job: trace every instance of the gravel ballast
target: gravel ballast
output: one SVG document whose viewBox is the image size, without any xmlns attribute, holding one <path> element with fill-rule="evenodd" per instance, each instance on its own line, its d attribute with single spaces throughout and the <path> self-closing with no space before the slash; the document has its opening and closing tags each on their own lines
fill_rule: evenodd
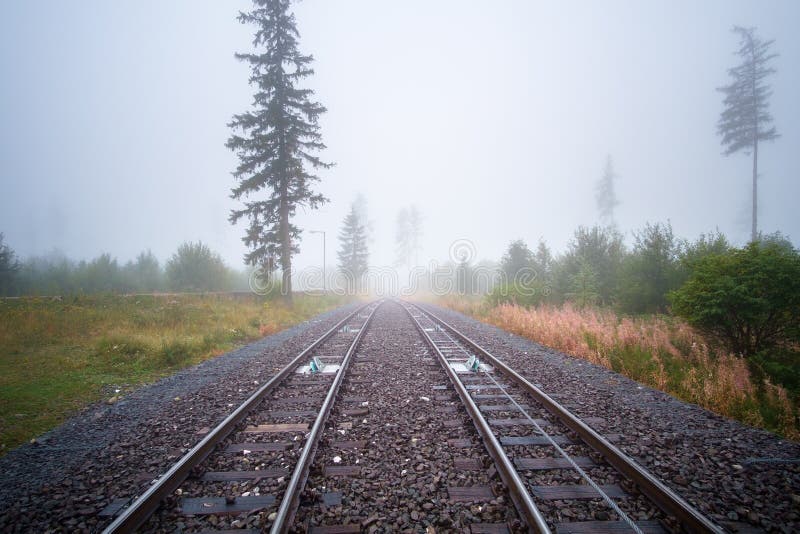
<svg viewBox="0 0 800 534">
<path fill-rule="evenodd" d="M 163 472 L 202 437 L 202 432 L 215 425 L 303 349 L 358 306 L 353 304 L 320 315 L 310 320 L 136 390 L 114 404 L 96 403 L 60 426 L 37 439 L 36 443 L 21 446 L 0 458 L 0 527 L 1 532 L 93 531 L 106 522 L 96 515 L 114 499 L 136 495 L 158 474 Z"/>
<path fill-rule="evenodd" d="M 502 360 L 580 417 L 603 417 L 606 422 L 601 432 L 622 434 L 626 437 L 618 446 L 708 516 L 732 531 L 762 530 L 780 532 L 797 532 L 800 528 L 800 445 L 766 431 L 747 426 L 638 383 L 610 370 L 567 355 L 447 309 L 428 305 L 430 310 Z"/>
<path fill-rule="evenodd" d="M 365 532 L 465 532 L 490 525 L 524 532 L 507 492 L 491 466 L 491 461 L 444 371 L 405 311 L 396 303 L 387 301 L 377 313 L 356 354 L 351 370 L 345 377 L 341 398 L 329 419 L 306 486 L 305 498 L 296 518 L 295 531 L 304 532 L 319 526 L 353 525 Z M 459 490 L 472 491 L 485 488 L 487 497 L 459 500 L 454 496 Z M 335 495 L 339 504 L 325 505 L 325 495 Z M 466 460 L 475 465 L 460 468 L 457 462 Z M 342 475 L 342 470 L 359 474 Z"/>
</svg>

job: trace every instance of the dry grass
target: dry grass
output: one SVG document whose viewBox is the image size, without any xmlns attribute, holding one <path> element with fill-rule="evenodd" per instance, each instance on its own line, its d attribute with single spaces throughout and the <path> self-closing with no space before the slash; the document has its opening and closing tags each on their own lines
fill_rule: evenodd
<svg viewBox="0 0 800 534">
<path fill-rule="evenodd" d="M 755 383 L 744 360 L 720 350 L 711 348 L 701 336 L 680 320 L 666 316 L 622 317 L 607 309 L 544 306 L 532 309 L 506 304 L 491 308 L 476 300 L 449 298 L 440 303 L 516 334 L 618 372 L 628 377 L 715 412 L 755 426 L 777 432 L 790 439 L 800 440 L 800 430 L 797 423 L 798 407 L 791 399 L 784 388 L 767 382 L 760 384 Z"/>
<path fill-rule="evenodd" d="M 132 388 L 223 353 L 241 344 L 276 332 L 345 302 L 339 298 L 316 296 L 297 296 L 291 309 L 278 300 L 268 301 L 253 295 L 212 294 L 208 295 L 187 295 L 173 294 L 158 296 L 115 296 L 65 297 L 63 301 L 44 298 L 0 299 L 0 454 L 17 445 L 55 426 L 70 415 L 91 402 L 124 394 Z"/>
</svg>

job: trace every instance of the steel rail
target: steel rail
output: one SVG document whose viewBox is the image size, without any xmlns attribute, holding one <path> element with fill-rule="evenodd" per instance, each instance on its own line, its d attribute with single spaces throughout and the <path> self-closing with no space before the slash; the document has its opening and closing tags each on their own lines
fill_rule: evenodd
<svg viewBox="0 0 800 534">
<path fill-rule="evenodd" d="M 309 354 L 332 336 L 349 321 L 372 303 L 368 303 L 361 306 L 339 322 L 305 349 L 286 366 L 254 393 L 212 430 L 141 495 L 137 498 L 109 525 L 103 530 L 103 534 L 122 533 L 133 532 L 147 520 L 158 508 L 162 500 L 175 491 L 188 476 L 193 468 L 205 460 L 218 444 L 228 436 L 234 429 L 249 413 L 256 406 L 302 362 Z"/>
<path fill-rule="evenodd" d="M 486 448 L 522 519 L 527 525 L 530 531 L 545 534 L 549 534 L 551 531 L 541 513 L 533 501 L 522 480 L 483 416 L 472 398 L 449 364 L 447 359 L 407 306 L 402 306 L 406 311 L 427 343 L 435 352 L 439 362 L 446 372 L 452 384 L 469 414 Z"/>
<path fill-rule="evenodd" d="M 664 512 L 677 518 L 683 527 L 692 532 L 703 532 L 721 534 L 726 532 L 643 467 L 541 390 L 475 342 L 432 312 L 413 303 L 409 303 L 448 330 L 493 366 L 504 374 L 532 396 L 576 434 L 589 446 L 604 457 L 615 469 L 635 483 L 642 492 Z"/>
<path fill-rule="evenodd" d="M 312 428 L 306 438 L 306 443 L 296 464 L 292 476 L 286 489 L 275 519 L 269 532 L 275 534 L 288 532 L 290 528 L 298 507 L 300 495 L 305 485 L 311 465 L 315 455 L 319 440 L 342 383 L 349 364 L 376 312 L 384 302 L 382 299 L 372 311 L 349 348 L 334 379 Z"/>
</svg>

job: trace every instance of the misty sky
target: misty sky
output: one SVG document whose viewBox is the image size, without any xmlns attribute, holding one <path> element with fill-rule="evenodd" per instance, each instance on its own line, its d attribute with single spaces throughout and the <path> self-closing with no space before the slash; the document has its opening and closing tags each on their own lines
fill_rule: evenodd
<svg viewBox="0 0 800 534">
<path fill-rule="evenodd" d="M 522 237 L 533 247 L 542 237 L 556 250 L 563 250 L 576 226 L 597 220 L 593 188 L 610 153 L 617 169 L 618 225 L 627 234 L 649 222 L 671 220 L 677 236 L 693 237 L 718 227 L 738 244 L 749 237 L 751 161 L 743 154 L 724 158 L 716 131 L 723 96 L 714 89 L 728 82 L 726 70 L 737 62 L 738 39 L 729 29 L 735 24 L 758 27 L 762 38 L 777 40 L 771 109 L 781 138 L 760 150 L 760 228 L 768 232 L 780 230 L 800 242 L 800 104 L 800 1 L 610 2 L 305 0 L 295 6 L 302 51 L 314 54 L 316 75 L 305 82 L 329 111 L 321 120 L 326 159 L 338 165 L 323 174 L 319 190 L 331 199 L 321 210 L 298 214 L 299 226 L 328 231 L 328 263 L 333 264 L 338 226 L 359 192 L 365 196 L 373 223 L 372 264 L 385 265 L 393 261 L 395 220 L 398 209 L 415 203 L 424 215 L 423 259 L 446 260 L 450 242 L 464 237 L 476 243 L 478 258 L 499 259 L 510 240 Z M 224 147 L 231 115 L 249 108 L 253 89 L 247 85 L 248 67 L 233 58 L 234 51 L 249 51 L 253 28 L 234 20 L 247 1 L 61 1 L 6 2 L 0 20 L 0 230 L 19 255 L 42 254 L 57 249 L 78 260 L 109 252 L 124 262 L 148 247 L 164 261 L 183 240 L 204 240 L 233 266 L 241 266 L 243 230 L 227 223 L 236 157 Z M 321 263 L 321 236 L 305 234 L 297 267 Z"/>
</svg>

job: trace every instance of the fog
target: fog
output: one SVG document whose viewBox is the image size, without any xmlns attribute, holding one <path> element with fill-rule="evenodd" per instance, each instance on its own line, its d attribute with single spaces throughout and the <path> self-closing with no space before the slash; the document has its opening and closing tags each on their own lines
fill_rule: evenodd
<svg viewBox="0 0 800 534">
<path fill-rule="evenodd" d="M 563 250 L 577 226 L 594 224 L 599 218 L 593 190 L 611 154 L 617 175 L 617 225 L 627 235 L 649 222 L 670 220 L 677 235 L 690 238 L 717 228 L 739 244 L 749 239 L 751 159 L 742 154 L 724 158 L 716 128 L 723 96 L 714 89 L 728 82 L 727 69 L 738 63 L 733 25 L 757 26 L 762 39 L 775 39 L 777 73 L 772 79 L 771 109 L 781 139 L 760 147 L 759 226 L 765 232 L 782 231 L 798 244 L 800 223 L 795 203 L 800 196 L 800 73 L 800 3 L 794 1 L 536 2 L 305 0 L 295 6 L 302 51 L 314 54 L 316 74 L 304 83 L 329 110 L 321 119 L 326 159 L 337 166 L 321 173 L 320 191 L 331 200 L 320 210 L 297 213 L 298 226 L 327 232 L 328 265 L 335 264 L 336 234 L 351 203 L 362 194 L 372 223 L 371 265 L 389 265 L 394 259 L 395 218 L 400 209 L 415 204 L 423 216 L 422 262 L 447 259 L 450 243 L 461 238 L 474 242 L 478 258 L 499 259 L 511 239 L 544 240 L 556 251 Z M 250 108 L 253 89 L 247 84 L 248 67 L 234 60 L 234 52 L 249 50 L 253 28 L 237 23 L 236 14 L 251 7 L 248 1 L 98 1 L 6 3 L 0 23 L 0 230 L 22 258 L 58 250 L 77 260 L 108 252 L 124 262 L 148 247 L 163 261 L 185 240 L 202 240 L 237 268 L 242 264 L 244 228 L 228 224 L 236 157 L 224 147 L 232 115 Z M 296 268 L 322 264 L 322 235 L 305 232 Z"/>
</svg>

